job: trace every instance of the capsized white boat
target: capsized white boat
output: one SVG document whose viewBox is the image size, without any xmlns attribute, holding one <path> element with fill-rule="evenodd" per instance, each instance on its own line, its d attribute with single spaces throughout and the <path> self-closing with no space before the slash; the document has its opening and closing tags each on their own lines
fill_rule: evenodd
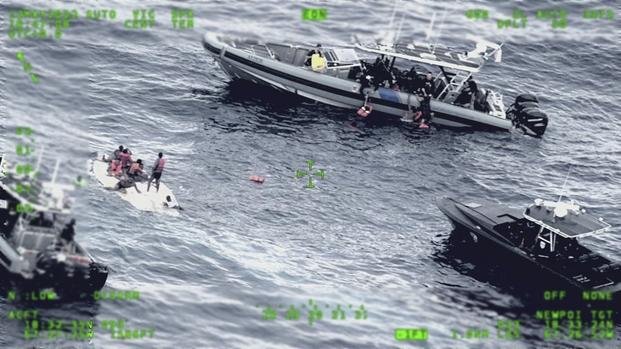
<svg viewBox="0 0 621 349">
<path fill-rule="evenodd" d="M 140 193 L 133 187 L 116 192 L 122 199 L 128 202 L 138 210 L 158 213 L 162 213 L 174 216 L 179 216 L 179 210 L 163 204 L 167 202 L 166 197 L 170 195 L 173 205 L 178 203 L 171 189 L 160 180 L 159 192 L 156 189 L 153 181 L 150 189 L 147 193 L 147 181 L 143 182 L 136 182 L 136 186 Z M 108 175 L 108 169 L 109 163 L 101 160 L 101 155 L 95 159 L 89 160 L 90 173 L 106 188 L 114 188 L 119 181 L 116 177 Z"/>
</svg>

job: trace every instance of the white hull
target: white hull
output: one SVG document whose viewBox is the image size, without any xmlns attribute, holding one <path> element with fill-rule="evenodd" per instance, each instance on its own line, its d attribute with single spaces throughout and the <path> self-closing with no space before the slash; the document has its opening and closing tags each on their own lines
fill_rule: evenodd
<svg viewBox="0 0 621 349">
<path fill-rule="evenodd" d="M 174 216 L 179 216 L 178 210 L 163 206 L 166 201 L 166 196 L 170 196 L 174 202 L 177 202 L 175 197 L 171 190 L 162 182 L 160 182 L 159 191 L 156 192 L 155 181 L 153 181 L 149 192 L 147 192 L 147 181 L 143 182 L 137 182 L 136 185 L 140 193 L 138 193 L 134 187 L 129 188 L 116 192 L 122 199 L 128 202 L 138 210 L 151 212 L 162 213 Z M 108 168 L 108 163 L 97 159 L 95 160 L 90 160 L 90 169 L 91 173 L 99 182 L 105 188 L 114 188 L 119 180 L 113 176 L 109 176 L 107 172 Z"/>
</svg>

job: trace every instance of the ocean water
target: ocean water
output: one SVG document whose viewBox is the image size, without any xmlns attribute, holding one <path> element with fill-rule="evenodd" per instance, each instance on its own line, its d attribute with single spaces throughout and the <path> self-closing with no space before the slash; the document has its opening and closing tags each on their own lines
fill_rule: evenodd
<svg viewBox="0 0 621 349">
<path fill-rule="evenodd" d="M 355 113 L 314 103 L 251 84 L 232 83 L 200 45 L 205 31 L 276 41 L 347 44 L 353 35 L 371 37 L 388 28 L 393 1 L 268 1 L 106 2 L 6 1 L 2 3 L 0 150 L 6 154 L 14 154 L 16 126 L 31 126 L 35 132 L 37 150 L 63 161 L 59 177 L 65 180 L 87 175 L 87 159 L 125 144 L 149 164 L 160 150 L 170 159 L 162 180 L 172 188 L 184 209 L 180 219 L 140 212 L 91 180 L 76 196 L 77 240 L 111 270 L 105 290 L 138 290 L 140 301 L 56 302 L 39 309 L 42 319 L 125 320 L 127 329 L 154 329 L 153 338 L 118 340 L 97 326 L 91 343 L 49 338 L 45 331 L 38 340 L 24 340 L 24 323 L 7 319 L 9 310 L 27 307 L 0 297 L 0 348 L 620 348 L 619 333 L 610 341 L 543 340 L 543 322 L 534 319 L 532 289 L 546 276 L 512 279 L 516 269 L 484 251 L 464 251 L 450 244 L 451 226 L 435 205 L 436 197 L 484 198 L 522 208 L 538 197 L 557 198 L 570 167 L 565 193 L 614 226 L 611 234 L 586 239 L 585 243 L 610 258 L 621 262 L 621 216 L 621 118 L 619 110 L 619 4 L 613 1 L 557 2 L 550 1 L 482 2 L 400 1 L 397 6 L 406 14 L 400 38 L 422 41 L 434 11 L 437 17 L 432 41 L 464 48 L 466 34 L 505 43 L 502 64 L 490 64 L 476 77 L 481 85 L 503 92 L 507 106 L 519 92 L 536 93 L 551 122 L 541 140 L 512 133 L 464 132 L 438 128 L 424 135 L 399 122 L 378 120 L 353 124 Z M 8 12 L 23 7 L 77 9 L 80 15 L 58 40 L 8 39 Z M 132 30 L 122 27 L 134 9 L 155 9 L 157 25 L 149 30 Z M 552 29 L 550 23 L 534 19 L 536 9 L 561 8 L 569 12 L 567 29 Z M 194 10 L 194 29 L 173 31 L 169 13 L 174 6 Z M 395 328 L 424 327 L 430 332 L 427 342 L 404 343 L 394 340 Z M 497 320 L 520 320 L 522 339 L 513 341 L 496 339 Z M 295 170 L 304 169 L 308 159 L 327 174 L 308 190 L 303 179 L 294 178 Z M 529 14 L 526 29 L 498 29 L 495 20 L 510 17 L 516 7 Z M 329 20 L 322 22 L 301 21 L 303 7 L 327 7 Z M 587 21 L 581 12 L 589 8 L 611 8 L 615 13 L 615 20 Z M 490 339 L 453 339 L 453 329 L 464 333 L 469 328 L 490 329 Z M 84 19 L 87 9 L 115 9 L 115 21 Z M 41 82 L 33 84 L 14 55 L 21 49 Z M 489 21 L 471 21 L 464 14 L 467 9 L 488 9 Z M 323 319 L 308 323 L 309 301 L 323 310 Z M 298 321 L 283 317 L 290 305 L 302 311 Z M 262 319 L 267 306 L 279 311 L 276 320 Z M 345 308 L 346 320 L 331 319 L 335 307 Z M 251 174 L 267 177 L 263 185 L 248 181 Z M 362 305 L 368 318 L 355 319 Z"/>
</svg>

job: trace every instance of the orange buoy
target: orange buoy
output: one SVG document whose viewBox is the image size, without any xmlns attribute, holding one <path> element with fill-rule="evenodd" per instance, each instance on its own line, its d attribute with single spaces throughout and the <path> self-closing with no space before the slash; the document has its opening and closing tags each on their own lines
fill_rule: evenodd
<svg viewBox="0 0 621 349">
<path fill-rule="evenodd" d="M 257 183 L 263 183 L 265 180 L 265 178 L 261 176 L 254 175 L 249 177 L 250 180 Z"/>
<path fill-rule="evenodd" d="M 357 112 L 357 116 L 358 115 L 361 117 L 367 117 L 372 111 L 372 106 L 364 104 Z"/>
</svg>

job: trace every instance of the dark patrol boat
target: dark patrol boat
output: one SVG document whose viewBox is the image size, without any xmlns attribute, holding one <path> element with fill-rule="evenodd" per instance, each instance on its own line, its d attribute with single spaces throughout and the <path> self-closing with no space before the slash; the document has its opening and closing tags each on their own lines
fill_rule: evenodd
<svg viewBox="0 0 621 349">
<path fill-rule="evenodd" d="M 52 289 L 62 296 L 69 296 L 102 289 L 107 279 L 108 267 L 95 261 L 89 253 L 77 242 L 63 240 L 61 232 L 69 221 L 71 201 L 65 193 L 74 189 L 73 185 L 56 184 L 54 179 L 50 182 L 40 182 L 27 175 L 20 176 L 9 173 L 0 177 L 0 271 L 4 280 L 10 280 L 21 290 L 37 290 Z M 29 190 L 17 190 L 18 186 Z"/>
<path fill-rule="evenodd" d="M 603 291 L 612 293 L 619 298 L 621 291 L 621 264 L 612 261 L 594 252 L 578 243 L 578 239 L 586 236 L 600 234 L 610 230 L 610 225 L 588 213 L 574 202 L 555 202 L 538 199 L 523 212 L 491 202 L 473 202 L 463 203 L 451 198 L 441 198 L 436 205 L 450 220 L 457 232 L 465 232 L 477 245 L 485 241 L 495 248 L 499 247 L 523 260 L 531 262 L 540 269 L 550 273 L 566 283 L 581 291 Z"/>
</svg>

